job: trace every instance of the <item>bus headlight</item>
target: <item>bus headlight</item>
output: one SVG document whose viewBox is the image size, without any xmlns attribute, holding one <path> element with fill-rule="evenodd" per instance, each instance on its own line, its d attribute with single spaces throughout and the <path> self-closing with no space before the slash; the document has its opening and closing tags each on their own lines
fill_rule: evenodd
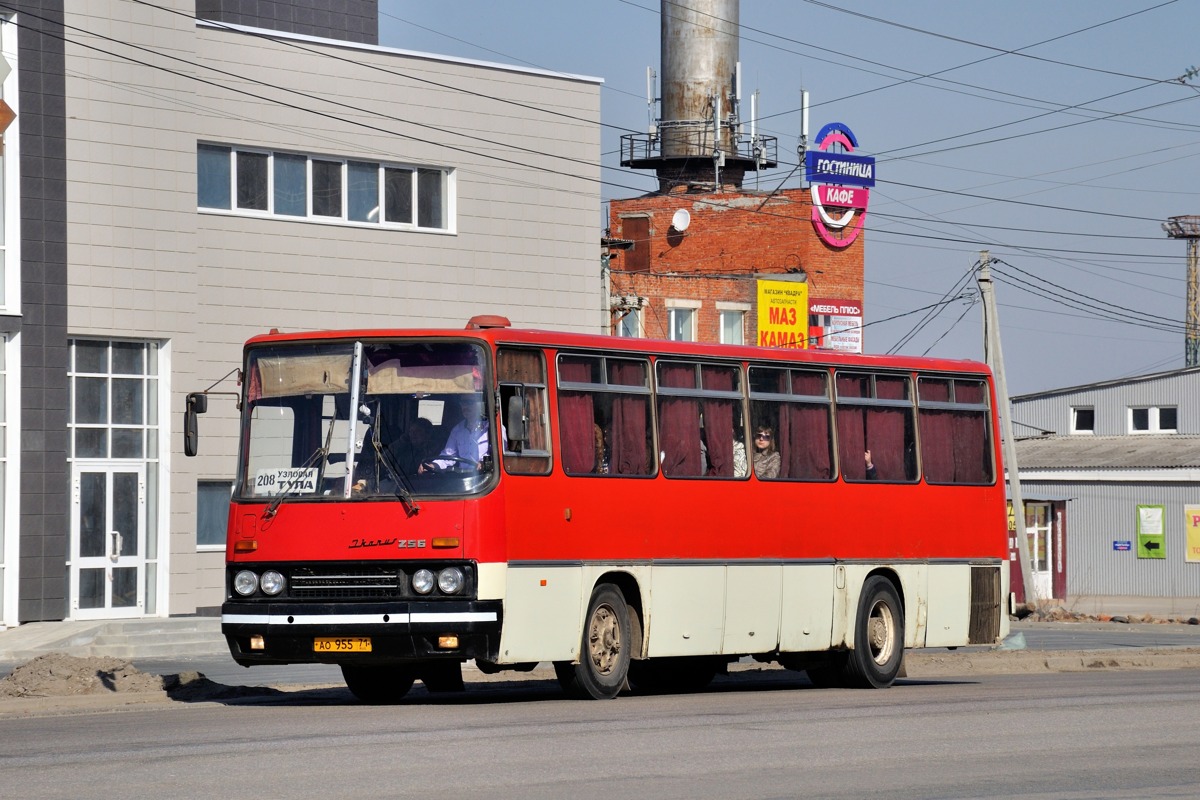
<svg viewBox="0 0 1200 800">
<path fill-rule="evenodd" d="M 413 590 L 420 594 L 429 594 L 433 589 L 435 582 L 435 578 L 432 572 L 427 569 L 420 569 L 414 573 L 412 580 Z"/>
<path fill-rule="evenodd" d="M 258 586 L 258 577 L 254 572 L 247 570 L 243 570 L 236 573 L 233 583 L 234 590 L 240 595 L 247 597 L 254 594 Z"/>
<path fill-rule="evenodd" d="M 280 572 L 273 570 L 265 571 L 258 582 L 263 592 L 268 595 L 273 596 L 280 594 L 283 590 L 285 586 L 285 580 Z"/>
<path fill-rule="evenodd" d="M 457 594 L 462 590 L 464 583 L 464 577 L 462 571 L 456 567 L 449 567 L 440 571 L 438 578 L 438 588 L 444 594 Z"/>
</svg>

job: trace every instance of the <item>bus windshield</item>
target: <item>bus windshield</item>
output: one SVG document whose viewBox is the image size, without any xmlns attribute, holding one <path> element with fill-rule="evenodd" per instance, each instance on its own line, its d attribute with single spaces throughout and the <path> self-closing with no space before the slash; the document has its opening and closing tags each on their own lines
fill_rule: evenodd
<svg viewBox="0 0 1200 800">
<path fill-rule="evenodd" d="M 248 351 L 246 401 L 238 496 L 247 500 L 402 499 L 411 502 L 414 497 L 458 495 L 487 489 L 494 473 L 495 434 L 492 430 L 485 349 L 476 343 L 444 340 L 404 340 L 314 343 L 265 346 Z"/>
</svg>

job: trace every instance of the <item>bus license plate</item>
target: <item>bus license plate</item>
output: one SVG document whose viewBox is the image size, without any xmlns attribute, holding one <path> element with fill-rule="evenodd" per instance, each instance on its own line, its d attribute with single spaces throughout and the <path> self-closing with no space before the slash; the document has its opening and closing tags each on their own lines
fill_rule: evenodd
<svg viewBox="0 0 1200 800">
<path fill-rule="evenodd" d="M 342 637 L 340 638 L 314 638 L 313 652 L 372 652 L 372 643 L 370 637 Z"/>
</svg>

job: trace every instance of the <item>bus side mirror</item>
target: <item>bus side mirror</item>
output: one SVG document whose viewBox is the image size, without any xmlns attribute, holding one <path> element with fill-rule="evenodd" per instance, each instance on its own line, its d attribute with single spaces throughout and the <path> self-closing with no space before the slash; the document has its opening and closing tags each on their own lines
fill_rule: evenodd
<svg viewBox="0 0 1200 800">
<path fill-rule="evenodd" d="M 520 394 L 515 394 L 508 399 L 506 413 L 506 434 L 509 440 L 513 441 L 526 442 L 525 426 L 524 397 Z"/>
<path fill-rule="evenodd" d="M 198 415 L 207 412 L 207 395 L 203 393 L 191 393 L 186 396 L 184 427 L 184 452 L 187 457 L 194 457 L 198 451 Z"/>
</svg>

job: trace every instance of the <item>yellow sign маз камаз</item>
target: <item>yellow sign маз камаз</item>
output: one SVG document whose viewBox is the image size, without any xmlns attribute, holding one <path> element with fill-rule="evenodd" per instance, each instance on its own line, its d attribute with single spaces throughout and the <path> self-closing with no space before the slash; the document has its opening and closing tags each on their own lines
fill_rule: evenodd
<svg viewBox="0 0 1200 800">
<path fill-rule="evenodd" d="M 807 282 L 758 280 L 758 335 L 757 342 L 758 346 L 792 349 L 806 349 L 808 345 L 808 287 Z"/>
</svg>

